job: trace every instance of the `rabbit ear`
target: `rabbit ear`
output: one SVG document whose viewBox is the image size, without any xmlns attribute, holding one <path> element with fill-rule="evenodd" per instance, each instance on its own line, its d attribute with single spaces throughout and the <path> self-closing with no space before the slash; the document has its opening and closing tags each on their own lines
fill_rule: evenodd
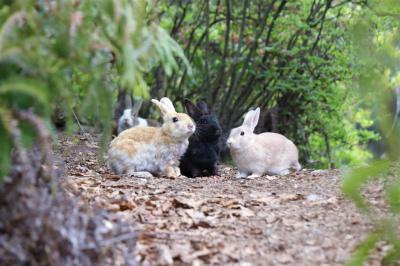
<svg viewBox="0 0 400 266">
<path fill-rule="evenodd" d="M 131 109 L 132 107 L 132 100 L 131 95 L 127 94 L 125 96 L 125 109 Z"/>
<path fill-rule="evenodd" d="M 253 110 L 249 110 L 251 111 L 248 111 L 245 115 L 243 123 L 243 126 L 251 127 L 251 123 L 252 115 L 254 111 Z"/>
<path fill-rule="evenodd" d="M 188 99 L 185 99 L 184 102 L 185 107 L 188 113 L 191 117 L 196 118 L 200 116 L 201 116 L 202 113 L 200 109 L 192 102 Z"/>
<path fill-rule="evenodd" d="M 159 109 L 161 113 L 161 116 L 164 118 L 169 112 L 167 107 L 165 107 L 165 105 L 159 101 L 155 99 L 152 99 L 151 102 L 155 104 Z"/>
<path fill-rule="evenodd" d="M 166 97 L 163 97 L 160 101 L 168 110 L 171 113 L 176 113 L 174 106 L 170 99 Z"/>
<path fill-rule="evenodd" d="M 197 103 L 197 107 L 201 110 L 202 114 L 208 114 L 209 112 L 209 110 L 207 104 L 203 101 L 198 101 Z"/>
<path fill-rule="evenodd" d="M 142 99 L 141 99 L 137 101 L 136 102 L 132 108 L 132 116 L 137 116 L 141 107 L 142 103 Z"/>
<path fill-rule="evenodd" d="M 260 109 L 258 106 L 257 109 L 253 111 L 254 110 L 249 111 L 245 116 L 243 124 L 246 127 L 252 130 L 253 131 L 257 125 L 259 120 L 260 113 Z"/>
<path fill-rule="evenodd" d="M 260 113 L 260 109 L 261 108 L 257 107 L 253 114 L 252 122 L 254 127 L 254 129 L 257 125 L 259 121 Z"/>
</svg>

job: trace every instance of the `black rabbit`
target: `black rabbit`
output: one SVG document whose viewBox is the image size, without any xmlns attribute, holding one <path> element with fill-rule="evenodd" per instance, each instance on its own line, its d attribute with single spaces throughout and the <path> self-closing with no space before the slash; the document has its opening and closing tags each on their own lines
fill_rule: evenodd
<svg viewBox="0 0 400 266">
<path fill-rule="evenodd" d="M 185 99 L 184 104 L 188 113 L 194 120 L 196 124 L 196 129 L 194 134 L 189 139 L 189 145 L 187 150 L 181 159 L 180 164 L 181 173 L 186 176 L 189 177 L 205 176 L 216 175 L 216 165 L 219 159 L 222 146 L 221 138 L 222 134 L 222 129 L 216 116 L 210 112 L 206 103 L 202 101 L 197 102 L 197 106 L 189 100 Z"/>
</svg>

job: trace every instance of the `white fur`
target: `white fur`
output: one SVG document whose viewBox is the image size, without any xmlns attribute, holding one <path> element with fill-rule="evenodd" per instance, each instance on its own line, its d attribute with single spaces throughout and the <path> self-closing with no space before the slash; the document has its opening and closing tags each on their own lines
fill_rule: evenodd
<svg viewBox="0 0 400 266">
<path fill-rule="evenodd" d="M 232 158 L 239 170 L 238 178 L 242 177 L 253 178 L 266 174 L 275 175 L 285 175 L 289 173 L 289 169 L 293 168 L 300 171 L 301 167 L 298 161 L 298 150 L 294 143 L 281 134 L 271 133 L 254 134 L 253 132 L 258 122 L 260 111 L 259 107 L 254 111 L 249 111 L 246 115 L 243 123 L 241 127 L 232 129 L 227 144 L 231 151 Z"/>
<path fill-rule="evenodd" d="M 134 127 L 124 131 L 116 138 L 111 142 L 108 154 L 108 162 L 111 169 L 118 174 L 140 175 L 141 177 L 145 173 L 163 174 L 168 176 L 175 177 L 180 176 L 179 163 L 180 157 L 184 154 L 188 146 L 188 140 L 195 130 L 195 126 L 191 118 L 186 114 L 176 112 L 171 101 L 167 98 L 163 98 L 159 101 L 152 99 L 152 102 L 158 106 L 161 112 L 164 122 L 162 128 L 148 127 Z M 150 174 L 145 175 L 150 177 Z"/>
<path fill-rule="evenodd" d="M 136 127 L 143 127 L 148 126 L 148 124 L 147 120 L 140 117 L 138 117 L 133 114 L 132 113 L 132 109 L 125 109 L 122 116 L 120 118 L 118 124 L 118 134 L 125 130 L 129 128 Z"/>
<path fill-rule="evenodd" d="M 140 127 L 144 127 L 149 126 L 147 120 L 143 118 L 139 117 L 138 118 L 138 124 L 135 126 Z"/>
<path fill-rule="evenodd" d="M 123 150 L 119 150 L 111 147 L 109 151 L 109 156 L 113 161 L 117 163 L 112 166 L 113 170 L 118 174 L 126 173 L 134 175 L 137 172 L 141 172 L 146 171 L 152 173 L 158 173 L 163 172 L 167 166 L 178 166 L 180 162 L 176 159 L 183 155 L 188 146 L 188 140 L 180 143 L 179 142 L 174 145 L 165 145 L 154 143 L 149 144 L 137 143 L 137 152 L 131 156 L 127 155 Z"/>
</svg>

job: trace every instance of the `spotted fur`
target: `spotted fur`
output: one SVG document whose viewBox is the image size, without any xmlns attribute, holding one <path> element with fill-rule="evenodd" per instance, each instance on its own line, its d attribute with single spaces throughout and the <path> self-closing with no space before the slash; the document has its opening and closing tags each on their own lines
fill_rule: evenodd
<svg viewBox="0 0 400 266">
<path fill-rule="evenodd" d="M 149 172 L 153 174 L 160 174 L 168 176 L 175 177 L 180 175 L 179 164 L 179 160 L 186 150 L 188 146 L 188 138 L 192 135 L 195 130 L 195 125 L 191 118 L 187 115 L 183 113 L 176 113 L 175 109 L 172 103 L 168 98 L 164 97 L 159 101 L 153 99 L 152 102 L 157 105 L 161 112 L 164 123 L 161 128 L 149 127 L 134 127 L 121 132 L 118 137 L 111 142 L 108 154 L 108 162 L 111 169 L 117 174 L 125 174 L 134 175 L 138 172 Z"/>
</svg>

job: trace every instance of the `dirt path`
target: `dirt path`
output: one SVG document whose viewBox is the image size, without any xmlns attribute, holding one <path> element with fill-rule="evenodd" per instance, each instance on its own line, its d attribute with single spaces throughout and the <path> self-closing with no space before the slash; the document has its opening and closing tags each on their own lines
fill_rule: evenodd
<svg viewBox="0 0 400 266">
<path fill-rule="evenodd" d="M 222 176 L 191 179 L 186 178 L 170 179 L 161 177 L 147 180 L 128 177 L 119 177 L 109 172 L 106 167 L 97 165 L 96 152 L 97 146 L 90 138 L 81 135 L 68 138 L 60 137 L 59 153 L 66 163 L 66 177 L 64 181 L 65 188 L 72 196 L 79 196 L 83 203 L 99 206 L 118 213 L 135 226 L 139 233 L 137 249 L 138 260 L 145 265 L 188 265 L 216 264 L 224 265 L 342 265 L 348 259 L 349 255 L 370 228 L 352 204 L 341 196 L 339 189 L 341 175 L 340 171 L 306 171 L 278 178 L 260 178 L 253 180 L 237 180 L 233 178 L 235 172 L 231 167 L 221 166 L 219 171 Z"/>
</svg>

